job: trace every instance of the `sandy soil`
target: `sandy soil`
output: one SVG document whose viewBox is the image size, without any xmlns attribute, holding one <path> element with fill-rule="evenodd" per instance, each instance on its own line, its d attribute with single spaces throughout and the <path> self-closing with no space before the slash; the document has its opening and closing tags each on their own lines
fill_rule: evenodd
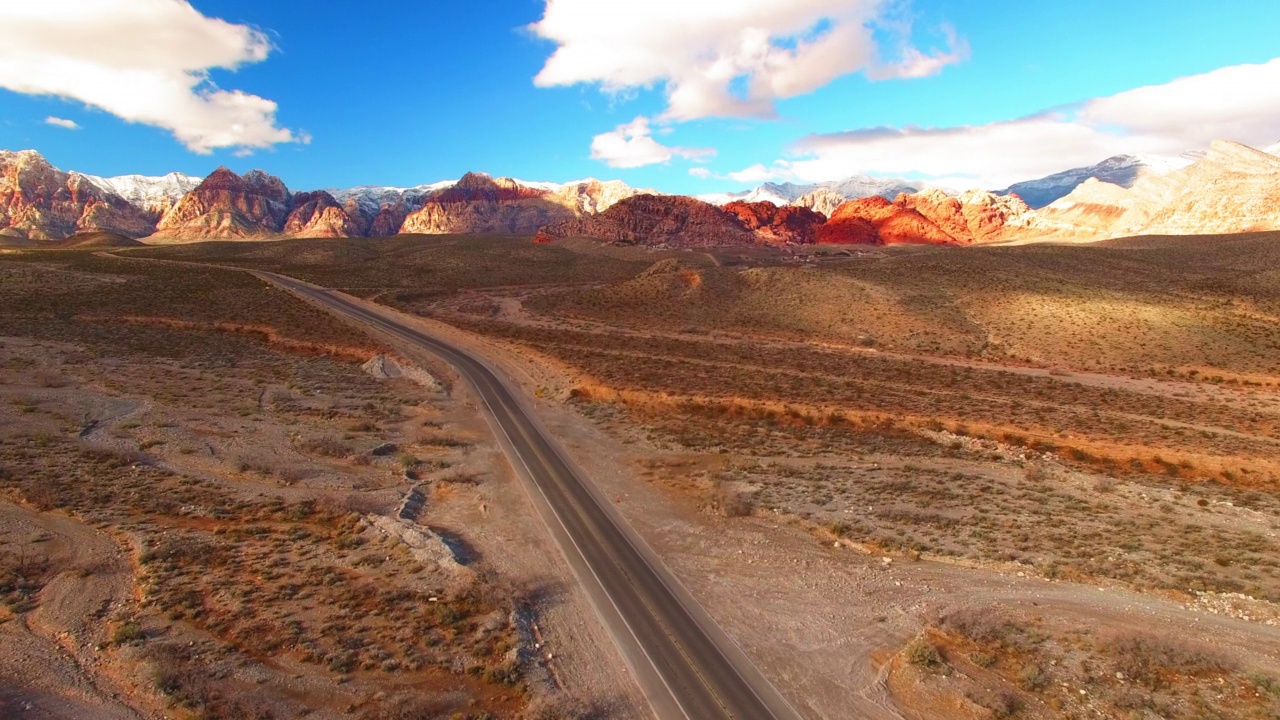
<svg viewBox="0 0 1280 720">
<path fill-rule="evenodd" d="M 1118 587 L 1099 587 L 1035 578 L 1025 572 L 869 555 L 844 545 L 833 548 L 785 517 L 721 518 L 706 511 L 695 498 L 668 488 L 661 478 L 646 479 L 641 473 L 667 452 L 636 438 L 616 438 L 555 397 L 569 383 L 561 368 L 539 356 L 487 339 L 474 337 L 434 321 L 417 318 L 418 323 L 490 358 L 527 390 L 545 423 L 607 494 L 617 498 L 620 510 L 728 633 L 808 718 L 903 718 L 887 682 L 891 660 L 928 621 L 941 613 L 968 606 L 1021 608 L 1063 617 L 1085 626 L 1150 628 L 1192 627 L 1197 635 L 1240 654 L 1252 665 L 1280 673 L 1280 628 L 1217 614 L 1194 603 L 1135 593 Z M 1053 376 L 1065 382 L 1113 383 L 1158 394 L 1185 392 L 1183 384 L 1076 373 Z M 502 302 L 502 313 L 516 317 L 520 311 L 511 302 Z M 1026 368 L 1020 371 L 1048 375 L 1048 370 Z M 1212 394 L 1234 390 L 1195 388 Z"/>
<path fill-rule="evenodd" d="M 29 718 L 103 718 L 109 720 L 144 717 L 119 699 L 124 690 L 113 678 L 116 668 L 104 665 L 93 649 L 106 639 L 105 619 L 132 602 L 132 571 L 123 552 L 107 535 L 64 515 L 38 512 L 0 500 L 0 536 L 7 544 L 24 546 L 31 554 L 48 560 L 55 575 L 42 591 L 39 606 L 32 614 L 0 624 L 0 670 L 0 716 Z"/>
</svg>

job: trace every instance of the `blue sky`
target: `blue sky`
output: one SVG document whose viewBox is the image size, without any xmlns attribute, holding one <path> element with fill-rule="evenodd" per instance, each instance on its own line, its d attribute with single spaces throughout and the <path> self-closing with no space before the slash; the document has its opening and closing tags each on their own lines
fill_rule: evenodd
<svg viewBox="0 0 1280 720">
<path fill-rule="evenodd" d="M 469 170 L 555 182 L 595 175 L 670 192 L 695 193 L 746 187 L 767 179 L 805 181 L 866 173 L 932 178 L 949 185 L 1002 183 L 1101 159 L 1116 149 L 1160 153 L 1192 149 L 1218 136 L 1264 146 L 1280 140 L 1280 64 L 1265 65 L 1279 55 L 1280 3 L 1169 0 L 1160 4 L 1086 0 L 1070 3 L 831 0 L 630 3 L 588 0 L 491 0 L 481 3 L 324 2 L 316 3 L 150 0 L 69 0 L 50 9 L 0 8 L 0 88 L 0 148 L 35 148 L 60 167 L 103 175 L 181 171 L 203 176 L 221 163 L 240 171 L 261 166 L 296 189 L 372 184 L 409 185 L 455 177 Z M 205 68 L 219 95 L 199 101 L 178 83 Z M 709 56 L 734 66 L 733 79 L 716 86 L 717 70 L 695 67 Z M 1166 88 L 1106 103 L 1090 102 L 1145 86 Z M 130 75 L 158 67 L 168 74 Z M 814 45 L 814 63 L 800 51 Z"/>
</svg>

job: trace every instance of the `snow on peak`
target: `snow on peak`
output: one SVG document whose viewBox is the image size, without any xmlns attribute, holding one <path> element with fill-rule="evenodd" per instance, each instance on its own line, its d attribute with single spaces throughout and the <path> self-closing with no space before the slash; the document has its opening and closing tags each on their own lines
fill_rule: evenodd
<svg viewBox="0 0 1280 720">
<path fill-rule="evenodd" d="M 457 180 L 446 180 L 409 187 L 383 186 L 361 186 L 343 189 L 332 188 L 327 190 L 338 202 L 344 204 L 349 200 L 354 200 L 357 205 L 370 214 L 376 214 L 385 205 L 396 205 L 402 202 L 415 207 L 420 204 L 419 199 L 430 194 L 456 185 Z"/>
<path fill-rule="evenodd" d="M 1116 155 L 1091 166 L 1070 169 L 1041 178 L 1018 183 L 1001 190 L 998 194 L 1017 194 L 1032 208 L 1044 207 L 1067 195 L 1091 178 L 1129 189 L 1142 177 L 1166 175 L 1186 167 L 1199 158 L 1193 152 L 1178 156 L 1140 155 Z"/>
<path fill-rule="evenodd" d="M 161 201 L 175 202 L 199 185 L 202 179 L 178 172 L 173 172 L 162 176 L 124 175 L 107 178 L 90 175 L 83 176 L 103 191 L 117 195 L 134 205 L 142 207 Z"/>
<path fill-rule="evenodd" d="M 766 183 L 752 190 L 733 193 L 714 193 L 698 195 L 697 199 L 716 205 L 723 205 L 733 201 L 756 202 L 770 202 L 780 207 L 794 203 L 798 200 L 818 190 L 829 190 L 849 200 L 879 195 L 891 200 L 901 193 L 919 192 L 927 187 L 924 183 L 892 178 L 882 178 L 863 175 L 856 175 L 845 179 L 812 184 L 780 183 Z"/>
</svg>

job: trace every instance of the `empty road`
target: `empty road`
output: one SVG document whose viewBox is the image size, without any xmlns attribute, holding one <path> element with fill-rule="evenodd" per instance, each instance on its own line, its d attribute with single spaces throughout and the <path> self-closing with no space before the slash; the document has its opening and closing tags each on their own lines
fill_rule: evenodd
<svg viewBox="0 0 1280 720">
<path fill-rule="evenodd" d="M 255 274 L 345 316 L 444 359 L 469 382 L 486 407 L 512 462 L 535 487 L 546 504 L 539 508 L 571 566 L 632 669 L 655 714 L 663 720 L 799 720 L 799 716 L 658 561 L 655 555 L 631 532 L 565 458 L 563 450 L 534 421 L 513 392 L 486 363 L 467 352 L 402 323 L 392 315 L 291 278 L 268 273 Z"/>
</svg>

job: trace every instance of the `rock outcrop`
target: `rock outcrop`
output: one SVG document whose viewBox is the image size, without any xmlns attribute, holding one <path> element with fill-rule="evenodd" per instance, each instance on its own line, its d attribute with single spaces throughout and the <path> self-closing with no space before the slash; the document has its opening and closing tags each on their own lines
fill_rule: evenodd
<svg viewBox="0 0 1280 720">
<path fill-rule="evenodd" d="M 593 178 L 564 184 L 547 195 L 547 199 L 568 209 L 579 215 L 599 214 L 626 198 L 645 193 L 656 194 L 652 191 L 637 190 L 620 181 L 600 181 Z"/>
<path fill-rule="evenodd" d="M 141 210 L 153 226 L 185 195 L 200 184 L 201 178 L 190 176 L 182 173 L 174 172 L 163 176 L 153 177 L 134 174 L 111 177 L 85 176 L 105 192 L 114 193 Z"/>
<path fill-rule="evenodd" d="M 575 218 L 542 228 L 535 240 L 541 243 L 568 237 L 590 237 L 610 242 L 654 246 L 693 247 L 740 246 L 756 244 L 760 239 L 734 215 L 712 205 L 689 197 L 642 194 L 624 199 L 598 215 Z"/>
<path fill-rule="evenodd" d="M 1070 194 L 1040 211 L 1040 219 L 1059 236 L 1084 240 L 1158 234 L 1192 235 L 1199 234 L 1219 234 L 1280 229 L 1280 158 L 1234 142 L 1214 142 L 1202 159 L 1182 169 L 1164 175 L 1144 177 L 1129 188 L 1095 180 L 1087 181 Z"/>
<path fill-rule="evenodd" d="M 804 195 L 794 201 L 791 205 L 807 208 L 829 217 L 834 214 L 835 210 L 850 199 L 842 194 L 833 190 L 825 188 L 820 188 Z"/>
<path fill-rule="evenodd" d="M 361 222 L 353 217 L 328 192 L 322 191 L 298 193 L 292 196 L 290 212 L 284 223 L 282 230 L 285 235 L 302 238 L 332 238 L 361 236 L 365 233 Z"/>
<path fill-rule="evenodd" d="M 807 208 L 794 206 L 786 206 L 780 207 L 770 202 L 759 202 L 751 203 L 735 201 L 724 205 L 721 209 L 737 218 L 740 223 L 755 234 L 760 240 L 773 244 L 812 244 L 816 242 L 817 230 L 826 220 L 825 216 Z"/>
<path fill-rule="evenodd" d="M 453 186 L 435 193 L 426 199 L 420 208 L 408 214 L 399 230 L 401 233 L 446 234 L 470 233 L 487 234 L 534 235 L 540 228 L 574 217 L 574 211 L 549 199 L 550 191 L 525 186 L 509 178 L 495 178 L 479 173 L 468 173 Z"/>
<path fill-rule="evenodd" d="M 1195 157 L 1185 156 L 1178 157 L 1119 155 L 1107 159 L 1093 166 L 1072 169 L 1050 175 L 1043 178 L 1017 183 L 999 192 L 1000 195 L 1016 194 L 1034 209 L 1042 208 L 1069 194 L 1088 180 L 1093 179 L 1127 188 L 1132 187 L 1143 178 L 1168 174 L 1190 164 Z"/>
<path fill-rule="evenodd" d="M 0 229 L 10 236 L 43 242 L 61 240 L 80 232 L 102 231 L 120 234 L 132 238 L 150 234 L 151 223 L 143 212 L 116 194 L 105 191 L 84 175 L 64 172 L 51 165 L 38 152 L 27 150 L 18 152 L 0 151 Z"/>
<path fill-rule="evenodd" d="M 880 196 L 873 196 L 843 203 L 818 231 L 818 242 L 828 244 L 866 244 L 883 245 L 906 244 L 955 245 L 961 243 L 918 211 L 892 202 Z"/>
<path fill-rule="evenodd" d="M 1046 226 L 1018 195 L 1000 195 L 980 190 L 972 190 L 953 198 L 940 190 L 930 189 L 916 194 L 899 196 L 894 202 L 901 207 L 917 211 L 954 239 L 957 244 L 978 244 L 1006 241 L 1041 230 Z"/>
<path fill-rule="evenodd" d="M 225 167 L 220 167 L 180 200 L 159 222 L 153 239 L 257 239 L 281 236 L 290 212 L 292 196 L 281 180 L 260 170 L 251 170 L 242 177 Z"/>
<path fill-rule="evenodd" d="M 894 205 L 920 214 L 953 240 L 956 244 L 972 244 L 974 239 L 965 211 L 965 207 L 960 200 L 937 189 L 929 189 L 915 194 L 900 194 L 894 201 Z"/>
</svg>

